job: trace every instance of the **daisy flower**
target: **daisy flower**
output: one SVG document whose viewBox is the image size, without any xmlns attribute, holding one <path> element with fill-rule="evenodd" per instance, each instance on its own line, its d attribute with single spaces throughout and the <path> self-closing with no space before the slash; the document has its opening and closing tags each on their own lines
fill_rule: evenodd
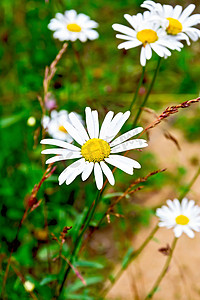
<svg viewBox="0 0 200 300">
<path fill-rule="evenodd" d="M 159 207 L 156 211 L 156 215 L 159 217 L 160 221 L 158 225 L 161 227 L 172 228 L 173 228 L 174 233 L 177 238 L 181 236 L 183 232 L 189 236 L 191 238 L 195 237 L 194 236 L 194 231 L 200 232 L 200 207 L 194 204 L 196 203 L 192 200 L 189 201 L 187 198 L 184 198 L 181 203 L 180 203 L 178 199 L 174 199 L 173 201 L 169 200 L 167 200 L 167 204 L 168 206 L 165 205 L 160 208 Z"/>
<path fill-rule="evenodd" d="M 196 28 L 191 27 L 200 23 L 200 14 L 195 14 L 191 16 L 191 14 L 194 10 L 196 5 L 192 4 L 189 5 L 183 10 L 182 6 L 178 5 L 174 7 L 170 5 L 161 5 L 160 3 L 156 3 L 153 1 L 147 0 L 140 6 L 149 10 L 154 14 L 161 17 L 161 18 L 166 20 L 165 25 L 165 29 L 168 35 L 170 35 L 174 36 L 179 40 L 183 40 L 183 39 L 187 41 L 188 45 L 190 45 L 189 39 L 190 37 L 192 41 L 197 41 L 200 36 L 200 30 Z"/>
<path fill-rule="evenodd" d="M 67 131 L 63 125 L 66 121 L 70 122 L 69 118 L 68 113 L 66 110 L 62 110 L 58 112 L 56 110 L 52 110 L 49 118 L 49 116 L 44 116 L 41 121 L 42 125 L 49 135 L 54 138 L 57 139 L 65 141 L 65 140 L 70 143 L 73 142 L 73 138 L 71 136 Z M 78 119 L 82 122 L 81 116 L 75 113 Z"/>
<path fill-rule="evenodd" d="M 61 41 L 70 41 L 75 42 L 78 38 L 81 42 L 85 42 L 88 40 L 86 39 L 92 40 L 96 40 L 99 36 L 98 32 L 92 29 L 98 27 L 98 23 L 90 19 L 90 17 L 86 15 L 81 13 L 79 14 L 74 10 L 69 10 L 64 13 L 65 14 L 57 13 L 55 17 L 56 18 L 51 19 L 49 25 L 48 23 L 48 28 L 53 31 L 55 31 L 53 35 L 53 37 L 58 39 Z"/>
<path fill-rule="evenodd" d="M 180 42 L 174 39 L 170 38 L 166 33 L 164 29 L 160 27 L 161 23 L 157 20 L 155 16 L 153 18 L 150 12 L 147 11 L 143 14 L 139 13 L 136 15 L 130 16 L 132 15 L 126 14 L 124 15 L 125 19 L 129 22 L 132 28 L 119 24 L 112 24 L 113 29 L 121 33 L 116 35 L 117 38 L 127 40 L 119 45 L 118 48 L 119 49 L 125 48 L 126 50 L 134 47 L 141 46 L 140 62 L 142 66 L 146 66 L 146 60 L 151 59 L 152 55 L 152 50 L 156 52 L 160 57 L 167 57 L 171 55 L 169 49 L 176 50 L 180 51 L 183 46 Z"/>
<path fill-rule="evenodd" d="M 59 185 L 63 184 L 65 181 L 68 186 L 80 174 L 83 181 L 84 181 L 89 177 L 93 170 L 97 187 L 100 191 L 103 185 L 103 173 L 106 176 L 110 184 L 114 186 L 115 180 L 112 172 L 107 164 L 109 164 L 120 169 L 126 173 L 132 175 L 133 173 L 133 168 L 141 168 L 140 164 L 136 161 L 127 157 L 122 156 L 117 154 L 128 150 L 147 147 L 147 142 L 143 139 L 129 139 L 139 133 L 144 129 L 140 127 L 131 130 L 115 138 L 118 133 L 130 115 L 130 111 L 123 113 L 120 112 L 114 116 L 114 112 L 110 111 L 106 114 L 100 130 L 99 126 L 98 113 L 96 110 L 92 111 L 90 107 L 85 108 L 87 131 L 83 126 L 81 122 L 73 112 L 69 114 L 70 123 L 66 121 L 63 125 L 72 138 L 80 145 L 79 147 L 65 142 L 54 139 L 43 139 L 41 143 L 61 147 L 59 148 L 47 149 L 42 151 L 42 154 L 54 154 L 58 155 L 51 158 L 46 161 L 47 164 L 70 159 L 79 159 L 67 167 L 59 176 Z"/>
</svg>

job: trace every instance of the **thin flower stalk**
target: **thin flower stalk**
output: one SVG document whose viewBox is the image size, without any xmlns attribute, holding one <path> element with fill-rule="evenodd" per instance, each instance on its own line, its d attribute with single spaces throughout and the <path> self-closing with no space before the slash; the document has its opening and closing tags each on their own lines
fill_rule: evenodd
<svg viewBox="0 0 200 300">
<path fill-rule="evenodd" d="M 75 43 L 71 43 L 72 48 L 74 53 L 75 59 L 76 57 L 77 63 L 78 65 L 82 74 L 83 77 L 85 74 L 84 66 L 81 60 L 80 54 L 78 50 L 76 48 L 74 44 Z"/>
<path fill-rule="evenodd" d="M 170 251 L 170 252 L 167 259 L 162 271 L 158 277 L 153 287 L 149 293 L 146 297 L 145 300 L 150 299 L 152 299 L 153 296 L 158 289 L 159 286 L 162 280 L 166 274 L 166 273 L 168 270 L 172 257 L 176 244 L 178 240 L 179 239 L 175 237 L 172 243 L 172 245 Z"/>
<path fill-rule="evenodd" d="M 112 281 L 110 285 L 103 291 L 102 295 L 105 297 L 113 285 L 113 284 L 117 282 L 117 281 L 121 276 L 122 274 L 127 268 L 134 259 L 136 259 L 143 250 L 152 239 L 159 228 L 157 224 L 150 233 L 140 247 L 136 250 L 131 253 L 127 262 L 124 268 L 123 266 L 122 266 L 115 276 L 112 279 Z"/>
<path fill-rule="evenodd" d="M 190 190 L 193 185 L 197 179 L 200 174 L 200 167 L 199 167 L 196 173 L 192 179 L 191 181 L 186 188 L 181 194 L 179 198 L 180 200 L 184 198 Z"/>
<path fill-rule="evenodd" d="M 42 119 L 44 119 L 46 112 L 46 105 L 48 101 L 49 90 L 49 86 L 51 81 L 54 76 L 56 71 L 56 67 L 62 56 L 66 50 L 68 46 L 68 43 L 64 43 L 61 49 L 57 55 L 54 60 L 49 67 L 47 66 L 46 65 L 45 72 L 43 82 L 43 98 L 40 96 L 38 96 L 38 100 L 40 104 L 42 112 Z M 42 127 L 42 138 L 46 137 L 45 136 L 45 130 L 43 126 Z M 42 163 L 44 167 L 44 161 L 42 158 Z"/>
<path fill-rule="evenodd" d="M 144 77 L 145 71 L 145 67 L 146 66 L 142 67 L 142 73 L 140 77 L 139 84 L 138 82 L 137 88 L 132 101 L 130 105 L 129 110 L 132 111 L 133 106 L 136 102 L 140 88 L 142 84 Z"/>
<path fill-rule="evenodd" d="M 162 114 L 159 115 L 156 120 L 146 127 L 142 133 L 141 134 L 141 135 L 148 130 L 153 128 L 157 125 L 163 120 L 164 120 L 173 114 L 178 112 L 180 108 L 188 108 L 191 104 L 196 103 L 198 103 L 200 101 L 200 97 L 198 97 L 198 98 L 190 100 L 188 100 L 182 103 L 175 106 L 171 106 L 166 108 L 162 113 Z"/>
<path fill-rule="evenodd" d="M 44 101 L 45 103 L 48 99 L 47 100 L 48 95 L 48 91 L 50 82 L 54 76 L 56 71 L 56 67 L 62 56 L 66 50 L 68 46 L 68 43 L 64 43 L 61 49 L 54 60 L 48 68 L 48 65 L 45 69 L 45 74 L 43 82 L 44 96 Z"/>
<path fill-rule="evenodd" d="M 92 203 L 91 207 L 90 207 L 87 215 L 88 215 L 83 228 L 80 234 L 75 242 L 74 249 L 71 256 L 69 260 L 68 268 L 66 270 L 62 281 L 60 286 L 58 288 L 58 292 L 56 296 L 56 299 L 58 299 L 62 292 L 64 287 L 65 282 L 68 276 L 71 269 L 71 265 L 70 264 L 73 264 L 76 256 L 78 255 L 80 248 L 82 240 L 82 238 L 89 225 L 92 218 L 95 212 L 97 206 L 101 198 L 101 191 L 98 191 L 97 194 L 96 199 L 94 203 Z"/>
<path fill-rule="evenodd" d="M 150 85 L 148 90 L 146 96 L 145 96 L 143 101 L 138 109 L 138 111 L 134 120 L 133 125 L 134 126 L 136 125 L 140 117 L 142 112 L 142 108 L 146 105 L 148 99 L 153 87 L 157 76 L 160 68 L 161 61 L 161 57 L 159 57 L 158 60 L 156 68 Z"/>
</svg>

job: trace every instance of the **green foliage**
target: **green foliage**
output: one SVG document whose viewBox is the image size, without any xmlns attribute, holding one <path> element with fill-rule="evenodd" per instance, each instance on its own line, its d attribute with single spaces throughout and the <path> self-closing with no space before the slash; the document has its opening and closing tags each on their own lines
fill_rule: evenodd
<svg viewBox="0 0 200 300">
<path fill-rule="evenodd" d="M 59 251 L 69 259 L 75 240 L 79 235 L 88 210 L 94 200 L 96 194 L 95 179 L 91 178 L 85 183 L 79 178 L 69 186 L 58 186 L 58 177 L 67 165 L 60 163 L 52 176 L 45 181 L 36 197 L 37 201 L 42 200 L 40 206 L 26 216 L 16 240 L 18 228 L 27 206 L 28 197 L 35 185 L 39 183 L 45 170 L 40 153 L 42 148 L 39 142 L 42 138 L 41 121 L 42 112 L 37 96 L 43 96 L 43 81 L 45 67 L 51 64 L 62 46 L 61 42 L 53 39 L 52 33 L 46 26 L 56 13 L 72 8 L 89 15 L 99 23 L 100 39 L 82 44 L 78 42 L 74 45 L 81 55 L 84 71 L 81 70 L 70 43 L 66 52 L 57 66 L 57 71 L 50 85 L 50 90 L 56 99 L 58 108 L 77 112 L 83 115 L 85 106 L 88 105 L 99 110 L 101 122 L 106 110 L 125 111 L 129 105 L 141 74 L 138 49 L 125 52 L 117 50 L 118 43 L 111 25 L 116 22 L 128 25 L 123 17 L 124 13 L 134 14 L 142 10 L 139 7 L 143 0 L 129 0 L 113 1 L 109 0 L 93 1 L 71 0 L 51 1 L 24 1 L 0 0 L 0 14 L 2 22 L 0 29 L 0 56 L 1 60 L 0 71 L 1 111 L 2 117 L 0 121 L 2 146 L 0 159 L 1 175 L 0 232 L 2 265 L 0 279 L 2 284 L 10 252 L 13 247 L 12 261 L 6 283 L 5 294 L 10 300 L 30 299 L 30 295 L 24 288 L 21 277 L 34 283 L 35 287 L 34 291 L 40 300 L 52 299 L 55 293 L 55 285 L 60 269 Z M 73 273 L 64 292 L 67 299 L 93 300 L 96 295 L 120 257 L 124 257 L 121 267 L 125 268 L 132 252 L 127 236 L 132 237 L 133 232 L 137 232 L 141 225 L 148 226 L 153 209 L 144 207 L 135 194 L 126 196 L 115 208 L 114 213 L 120 214 L 120 218 L 110 214 L 111 224 L 106 223 L 105 213 L 110 204 L 118 197 L 122 195 L 126 188 L 135 180 L 159 168 L 158 159 L 149 151 L 133 152 L 133 158 L 139 161 L 144 168 L 135 171 L 132 177 L 119 170 L 115 172 L 116 185 L 113 189 L 109 184 L 98 209 L 91 222 L 88 233 L 95 231 L 88 246 L 82 250 L 80 260 L 75 261 L 73 266 L 80 272 L 86 282 L 87 286 Z M 150 106 L 157 111 L 170 104 L 188 100 L 188 94 L 196 95 L 199 91 L 199 47 L 186 47 L 179 53 L 175 53 L 162 64 L 159 77 L 150 100 Z M 142 185 L 147 192 L 157 192 L 161 187 L 169 184 L 182 186 L 181 191 L 185 189 L 184 182 L 185 168 L 178 168 L 174 175 L 169 172 L 157 174 Z M 175 119 L 175 125 L 182 130 L 189 141 L 199 140 L 199 108 L 189 115 L 183 114 Z M 157 58 L 155 54 L 149 63 L 143 84 L 146 89 L 152 77 Z M 60 247 L 60 236 L 65 226 L 73 226 L 67 234 L 65 243 Z M 32 127 L 28 126 L 27 121 L 30 116 L 36 117 L 36 124 Z M 123 132 L 131 129 L 131 122 L 122 129 Z M 110 239 L 109 248 L 104 244 Z M 121 246 L 119 242 L 119 232 L 124 234 L 120 237 Z M 166 90 L 170 95 L 162 94 Z M 106 250 L 110 251 L 113 255 L 107 254 Z M 96 230 L 101 219 L 101 226 Z M 174 187 L 174 191 L 181 188 Z M 57 237 L 57 241 L 51 237 Z"/>
</svg>

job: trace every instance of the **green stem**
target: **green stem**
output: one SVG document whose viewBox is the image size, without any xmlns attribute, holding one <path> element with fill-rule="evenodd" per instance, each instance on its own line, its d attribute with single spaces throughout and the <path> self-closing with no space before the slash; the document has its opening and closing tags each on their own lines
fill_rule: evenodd
<svg viewBox="0 0 200 300">
<path fill-rule="evenodd" d="M 182 192 L 179 198 L 179 200 L 182 200 L 190 190 L 192 186 L 193 185 L 200 174 L 200 167 L 199 167 L 196 173 L 189 184 L 188 184 L 186 189 Z"/>
<path fill-rule="evenodd" d="M 131 111 L 133 106 L 135 103 L 137 99 L 139 90 L 142 84 L 144 78 L 145 70 L 145 65 L 142 69 L 142 73 L 138 84 L 137 87 L 137 88 L 132 101 L 130 105 L 129 110 Z"/>
<path fill-rule="evenodd" d="M 158 58 L 157 66 L 155 70 L 154 75 L 152 79 L 151 83 L 147 92 L 146 96 L 145 96 L 143 101 L 139 108 L 136 116 L 133 123 L 133 127 L 136 126 L 137 123 L 140 116 L 142 112 L 142 109 L 145 105 L 146 104 L 153 87 L 159 70 L 161 62 L 161 57 Z"/>
<path fill-rule="evenodd" d="M 127 268 L 134 259 L 139 256 L 139 255 L 151 240 L 159 228 L 157 224 L 150 233 L 149 235 L 142 244 L 136 251 L 133 251 L 128 260 L 125 267 L 121 267 L 121 268 L 115 276 L 116 277 L 112 278 L 112 282 L 109 286 L 109 287 L 104 290 L 102 294 L 103 294 L 104 298 L 115 282 L 120 278 L 122 274 Z"/>
<path fill-rule="evenodd" d="M 100 191 L 98 191 L 97 194 L 96 199 L 93 206 L 89 208 L 89 213 L 87 219 L 83 228 L 75 243 L 73 251 L 70 259 L 70 263 L 73 264 L 73 262 L 80 249 L 81 243 L 82 238 L 85 232 L 88 227 L 91 220 L 94 214 L 96 208 L 99 202 L 100 198 Z M 69 273 L 71 269 L 70 265 L 69 264 L 66 270 L 61 284 L 59 290 L 58 294 L 56 298 L 57 299 L 59 298 L 60 294 L 61 294 L 64 287 L 65 282 Z"/>
<path fill-rule="evenodd" d="M 80 53 L 79 52 L 76 48 L 73 42 L 71 43 L 73 51 L 77 61 L 78 67 L 80 68 L 81 74 L 82 76 L 84 73 L 84 67 L 80 57 Z"/>
<path fill-rule="evenodd" d="M 152 298 L 154 294 L 157 290 L 161 282 L 165 275 L 168 270 L 172 257 L 174 251 L 178 238 L 175 237 L 172 243 L 172 244 L 169 256 L 168 257 L 162 271 L 158 277 L 152 289 L 145 299 L 145 300 L 150 299 Z"/>
</svg>

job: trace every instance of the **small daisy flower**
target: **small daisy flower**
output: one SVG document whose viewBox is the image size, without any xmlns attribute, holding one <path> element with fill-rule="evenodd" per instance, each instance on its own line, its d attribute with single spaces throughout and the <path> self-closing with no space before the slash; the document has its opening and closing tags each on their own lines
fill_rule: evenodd
<svg viewBox="0 0 200 300">
<path fill-rule="evenodd" d="M 128 140 L 132 137 L 142 132 L 143 128 L 139 127 L 131 130 L 115 138 L 118 133 L 130 115 L 129 111 L 123 113 L 119 113 L 114 116 L 114 112 L 110 111 L 106 114 L 100 130 L 99 126 L 98 113 L 96 110 L 92 111 L 88 106 L 85 110 L 86 114 L 86 119 L 87 131 L 84 127 L 74 112 L 70 113 L 69 116 L 70 123 L 66 121 L 63 125 L 72 138 L 80 145 L 79 147 L 65 142 L 54 139 L 43 139 L 40 144 L 47 144 L 61 147 L 59 148 L 47 149 L 42 151 L 42 154 L 53 154 L 58 155 L 51 158 L 46 161 L 47 164 L 70 159 L 79 159 L 67 167 L 59 176 L 59 185 L 63 184 L 65 181 L 68 186 L 80 174 L 83 181 L 84 181 L 89 177 L 93 170 L 97 187 L 100 191 L 103 185 L 103 173 L 106 176 L 110 184 L 114 186 L 115 180 L 112 172 L 107 164 L 109 164 L 120 169 L 126 173 L 132 175 L 133 173 L 133 168 L 141 168 L 141 165 L 137 161 L 117 154 L 132 149 L 143 148 L 147 146 L 146 140 L 140 139 Z"/>
<path fill-rule="evenodd" d="M 194 10 L 196 5 L 192 4 L 189 5 L 183 10 L 182 6 L 178 5 L 174 7 L 170 5 L 162 5 L 158 3 L 153 2 L 155 1 L 147 0 L 140 6 L 147 9 L 150 11 L 163 19 L 167 20 L 167 22 L 165 22 L 165 29 L 168 35 L 174 36 L 179 40 L 186 40 L 189 46 L 190 44 L 189 38 L 193 41 L 197 41 L 200 36 L 200 30 L 196 28 L 191 27 L 200 23 L 200 14 L 195 14 L 191 16 L 191 14 Z"/>
<path fill-rule="evenodd" d="M 146 60 L 151 59 L 152 55 L 152 50 L 156 52 L 160 57 L 167 57 L 171 55 L 169 49 L 176 50 L 180 51 L 183 46 L 180 42 L 176 40 L 169 37 L 166 33 L 164 29 L 160 27 L 161 23 L 156 18 L 151 16 L 153 15 L 147 11 L 143 14 L 139 13 L 136 15 L 130 16 L 132 15 L 126 14 L 124 15 L 125 19 L 130 23 L 133 28 L 128 27 L 120 24 L 112 24 L 113 29 L 121 33 L 116 35 L 117 38 L 127 40 L 119 45 L 117 49 L 128 49 L 136 47 L 141 46 L 140 62 L 142 66 L 146 66 Z"/>
<path fill-rule="evenodd" d="M 158 225 L 161 227 L 172 228 L 173 228 L 174 233 L 177 238 L 181 236 L 183 232 L 189 236 L 190 238 L 194 238 L 194 231 L 200 232 L 200 207 L 194 204 L 196 203 L 192 200 L 189 201 L 187 198 L 184 198 L 181 203 L 180 203 L 178 199 L 174 199 L 173 201 L 169 200 L 167 200 L 167 204 L 168 206 L 165 205 L 160 208 L 159 207 L 156 211 L 156 215 L 159 217 L 160 221 Z"/>
<path fill-rule="evenodd" d="M 55 31 L 53 35 L 53 37 L 58 39 L 61 41 L 70 41 L 75 42 L 78 38 L 81 42 L 85 42 L 88 40 L 86 39 L 92 40 L 96 40 L 99 36 L 98 32 L 92 29 L 98 27 L 98 23 L 90 19 L 90 17 L 86 15 L 81 13 L 79 14 L 74 10 L 69 10 L 64 13 L 65 14 L 57 13 L 55 17 L 56 18 L 51 19 L 50 23 L 48 24 L 48 28 L 53 31 Z"/>
<path fill-rule="evenodd" d="M 42 125 L 46 131 L 47 131 L 50 136 L 56 139 L 67 141 L 69 143 L 73 142 L 73 140 L 70 134 L 68 133 L 63 125 L 66 121 L 70 122 L 69 118 L 68 113 L 66 110 L 62 110 L 58 112 L 56 110 L 52 110 L 49 118 L 49 116 L 44 116 L 41 121 Z M 81 116 L 75 113 L 78 119 L 82 122 Z"/>
</svg>

